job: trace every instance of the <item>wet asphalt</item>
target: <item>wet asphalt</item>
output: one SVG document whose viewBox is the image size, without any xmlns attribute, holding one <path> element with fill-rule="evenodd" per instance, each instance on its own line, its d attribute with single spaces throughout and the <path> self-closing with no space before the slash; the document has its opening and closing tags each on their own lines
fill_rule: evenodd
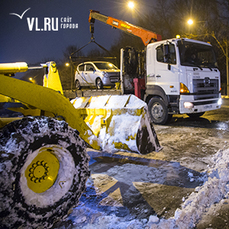
<svg viewBox="0 0 229 229">
<path fill-rule="evenodd" d="M 91 176 L 88 181 L 86 190 L 81 199 L 81 204 L 87 207 L 106 214 L 114 214 L 117 216 L 141 219 L 147 218 L 151 215 L 155 214 L 160 217 L 167 218 L 173 216 L 175 211 L 197 186 L 201 186 L 206 178 L 206 169 L 212 164 L 211 157 L 220 149 L 228 148 L 229 134 L 229 99 L 224 99 L 221 109 L 207 112 L 198 119 L 194 120 L 185 115 L 175 115 L 169 124 L 165 125 L 154 125 L 159 141 L 163 149 L 159 152 L 152 152 L 146 155 L 124 152 L 119 152 L 112 155 L 108 153 L 94 151 L 89 149 L 88 152 L 91 158 L 90 164 Z"/>
</svg>

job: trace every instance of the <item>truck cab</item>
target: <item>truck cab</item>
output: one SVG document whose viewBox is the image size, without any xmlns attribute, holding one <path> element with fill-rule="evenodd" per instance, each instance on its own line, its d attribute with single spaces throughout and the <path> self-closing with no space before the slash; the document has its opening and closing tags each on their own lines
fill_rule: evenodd
<svg viewBox="0 0 229 229">
<path fill-rule="evenodd" d="M 213 48 L 209 43 L 188 39 L 171 39 L 148 44 L 146 50 L 146 90 L 145 99 L 148 105 L 153 123 L 164 124 L 169 120 L 173 114 L 187 114 L 191 117 L 199 117 L 205 113 L 203 112 L 221 108 L 220 77 L 220 73 L 218 69 L 215 54 Z"/>
</svg>

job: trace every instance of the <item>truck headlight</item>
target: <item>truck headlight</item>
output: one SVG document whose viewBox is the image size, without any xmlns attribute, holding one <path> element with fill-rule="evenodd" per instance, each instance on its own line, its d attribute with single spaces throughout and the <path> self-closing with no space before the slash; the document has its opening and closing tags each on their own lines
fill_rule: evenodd
<svg viewBox="0 0 229 229">
<path fill-rule="evenodd" d="M 184 102 L 184 107 L 188 109 L 193 108 L 194 107 L 193 103 L 189 102 Z"/>
<path fill-rule="evenodd" d="M 222 105 L 222 98 L 219 98 L 218 103 L 217 101 L 218 105 Z"/>
</svg>

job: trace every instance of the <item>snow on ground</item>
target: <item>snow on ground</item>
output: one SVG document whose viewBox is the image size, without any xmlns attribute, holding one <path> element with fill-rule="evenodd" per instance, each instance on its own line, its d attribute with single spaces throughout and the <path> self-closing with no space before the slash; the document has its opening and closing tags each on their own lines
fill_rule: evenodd
<svg viewBox="0 0 229 229">
<path fill-rule="evenodd" d="M 223 199 L 228 198 L 229 186 L 229 149 L 223 150 L 219 150 L 212 158 L 212 166 L 207 169 L 208 177 L 202 186 L 196 187 L 194 192 L 191 193 L 187 199 L 183 198 L 183 203 L 180 208 L 176 210 L 174 216 L 167 219 L 159 218 L 155 215 L 151 215 L 148 219 L 134 219 L 129 216 L 119 217 L 114 214 L 107 214 L 85 206 L 82 202 L 73 211 L 66 220 L 71 220 L 73 224 L 73 228 L 81 228 L 88 229 L 92 228 L 121 229 L 123 228 L 134 229 L 146 228 L 151 229 L 162 229 L 194 228 L 205 213 L 211 210 L 215 203 L 219 203 Z M 192 175 L 191 173 L 187 175 L 192 179 Z"/>
</svg>

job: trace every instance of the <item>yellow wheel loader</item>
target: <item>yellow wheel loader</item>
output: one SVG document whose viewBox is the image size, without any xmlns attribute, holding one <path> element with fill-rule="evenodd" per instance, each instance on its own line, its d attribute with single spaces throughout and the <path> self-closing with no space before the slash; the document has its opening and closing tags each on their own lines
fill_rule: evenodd
<svg viewBox="0 0 229 229">
<path fill-rule="evenodd" d="M 159 151 L 161 148 L 151 122 L 149 120 L 146 104 L 132 95 L 118 96 L 102 96 L 86 98 L 77 98 L 71 101 L 64 97 L 62 88 L 57 68 L 55 62 L 48 62 L 38 67 L 44 69 L 43 87 L 11 77 L 18 72 L 25 72 L 30 69 L 25 62 L 0 64 L 0 107 L 7 107 L 12 111 L 20 112 L 21 117 L 0 117 L 0 216 L 1 228 L 36 228 L 40 227 L 49 228 L 57 221 L 67 215 L 69 210 L 77 204 L 82 193 L 85 189 L 85 183 L 90 174 L 89 169 L 89 157 L 86 151 L 87 146 L 97 150 L 105 150 L 111 153 L 120 150 L 131 151 L 144 154 L 154 151 Z"/>
</svg>

